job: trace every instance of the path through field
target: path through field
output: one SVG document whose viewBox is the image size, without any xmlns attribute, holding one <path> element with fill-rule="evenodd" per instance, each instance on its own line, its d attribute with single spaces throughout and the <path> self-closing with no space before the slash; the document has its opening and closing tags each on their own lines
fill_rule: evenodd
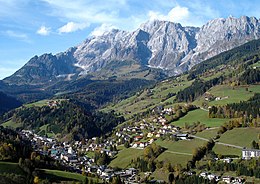
<svg viewBox="0 0 260 184">
<path fill-rule="evenodd" d="M 215 142 L 215 144 L 218 144 L 230 147 L 238 148 L 239 149 L 243 149 L 243 147 L 235 145 L 225 143 L 221 142 Z M 191 137 L 199 139 L 206 141 L 208 141 L 210 140 L 202 137 L 201 137 L 193 135 L 190 135 Z"/>
</svg>

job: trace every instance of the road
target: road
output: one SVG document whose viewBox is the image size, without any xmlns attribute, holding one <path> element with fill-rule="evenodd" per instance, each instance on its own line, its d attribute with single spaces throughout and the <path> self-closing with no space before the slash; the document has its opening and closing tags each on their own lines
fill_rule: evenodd
<svg viewBox="0 0 260 184">
<path fill-rule="evenodd" d="M 202 107 L 199 107 L 200 109 L 208 112 L 209 110 Z"/>
<path fill-rule="evenodd" d="M 177 152 L 173 151 L 166 150 L 165 152 L 170 153 L 176 154 L 185 155 L 192 156 L 192 154 L 188 153 Z"/>
<path fill-rule="evenodd" d="M 232 147 L 240 149 L 243 149 L 243 147 L 235 145 L 225 143 L 221 142 L 215 142 L 215 144 L 224 145 L 225 146 Z M 202 137 L 201 137 L 193 135 L 191 135 L 189 136 L 195 138 L 200 139 L 205 141 L 209 141 L 210 140 Z"/>
</svg>

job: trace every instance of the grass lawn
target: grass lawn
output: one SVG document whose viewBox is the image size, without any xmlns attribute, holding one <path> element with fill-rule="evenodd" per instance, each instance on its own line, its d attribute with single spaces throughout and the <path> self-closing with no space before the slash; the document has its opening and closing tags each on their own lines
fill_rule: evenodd
<svg viewBox="0 0 260 184">
<path fill-rule="evenodd" d="M 258 136 L 260 133 L 260 128 L 235 128 L 231 130 L 226 132 L 220 137 L 219 142 L 221 142 L 236 145 L 238 146 L 251 148 L 251 144 L 254 139 L 257 143 L 258 141 Z"/>
<path fill-rule="evenodd" d="M 85 154 L 90 158 L 94 158 L 95 154 L 93 151 L 89 151 Z"/>
<path fill-rule="evenodd" d="M 191 161 L 192 156 L 188 155 L 177 154 L 169 152 L 164 152 L 158 156 L 157 159 L 157 160 L 162 161 L 168 162 L 172 164 L 172 165 L 181 164 L 183 166 L 185 166 L 190 159 Z"/>
<path fill-rule="evenodd" d="M 225 119 L 215 118 L 208 118 L 208 112 L 204 110 L 200 109 L 196 109 L 196 110 L 191 111 L 185 116 L 181 118 L 177 121 L 172 122 L 173 125 L 177 126 L 184 127 L 185 123 L 191 124 L 195 122 L 199 122 L 206 125 L 208 127 L 218 127 L 225 123 L 225 122 L 229 120 Z"/>
<path fill-rule="evenodd" d="M 0 173 L 12 173 L 20 175 L 24 175 L 24 171 L 18 166 L 18 163 L 4 162 L 0 161 Z"/>
<path fill-rule="evenodd" d="M 252 67 L 260 67 L 260 61 L 258 61 L 258 62 L 253 64 Z"/>
<path fill-rule="evenodd" d="M 139 157 L 143 155 L 143 150 L 141 149 L 128 148 L 121 150 L 117 155 L 115 159 L 111 161 L 110 166 L 112 167 L 127 168 L 131 162 L 131 160 Z"/>
<path fill-rule="evenodd" d="M 248 87 L 248 91 L 246 91 L 247 86 L 242 86 L 234 87 L 234 90 L 233 87 L 226 85 L 219 85 L 212 88 L 208 91 L 216 97 L 224 97 L 228 96 L 228 98 L 226 99 L 221 100 L 217 101 L 213 101 L 209 102 L 209 105 L 224 105 L 230 103 L 236 103 L 241 101 L 245 101 L 247 100 L 255 94 L 253 93 L 259 92 L 260 90 L 260 85 L 251 85 Z M 197 102 L 200 106 L 202 102 L 202 97 L 199 101 L 199 104 L 197 100 L 196 104 Z"/>
<path fill-rule="evenodd" d="M 47 136 L 51 138 L 55 137 L 55 133 L 52 131 L 47 131 L 48 126 L 50 126 L 50 124 L 45 124 L 47 125 L 44 125 L 39 128 L 41 130 L 37 133 L 40 135 L 44 135 L 47 134 Z"/>
<path fill-rule="evenodd" d="M 197 131 L 196 136 L 208 139 L 212 138 L 216 136 L 219 129 L 220 128 L 216 128 L 212 129 L 208 129 L 204 130 L 202 132 L 198 132 Z"/>
<path fill-rule="evenodd" d="M 167 148 L 168 151 L 178 152 L 183 153 L 192 154 L 194 149 L 206 143 L 207 142 L 199 139 L 192 139 L 190 140 L 181 140 L 176 142 L 170 141 L 165 141 L 157 140 L 156 143 L 157 144 L 165 148 Z"/>
<path fill-rule="evenodd" d="M 23 105 L 27 107 L 32 107 L 37 106 L 38 107 L 47 106 L 49 101 L 53 101 L 50 99 L 46 99 L 38 101 L 32 103 L 26 104 Z M 65 99 L 53 99 L 57 101 L 63 101 L 67 99 Z"/>
<path fill-rule="evenodd" d="M 222 145 L 215 144 L 214 148 L 213 146 L 213 151 L 217 154 L 224 155 L 222 156 L 227 155 L 234 155 L 241 156 L 242 152 L 242 150 L 237 148 L 231 147 L 226 146 Z"/>
<path fill-rule="evenodd" d="M 6 128 L 6 127 L 10 127 L 15 128 L 22 127 L 22 125 L 23 124 L 14 122 L 11 120 L 8 121 L 2 124 L 1 125 Z"/>
<path fill-rule="evenodd" d="M 106 111 L 115 110 L 116 112 L 124 114 L 125 118 L 129 118 L 130 117 L 134 114 L 146 111 L 147 109 L 151 109 L 155 107 L 156 106 L 165 104 L 167 102 L 172 102 L 175 98 L 176 97 L 172 97 L 162 102 L 162 99 L 165 99 L 168 94 L 171 93 L 176 93 L 182 89 L 183 89 L 189 86 L 192 82 L 193 81 L 185 81 L 178 83 L 170 80 L 158 84 L 152 89 L 151 90 L 151 95 L 150 93 L 149 95 L 147 90 L 145 90 L 141 93 L 137 93 L 137 94 L 118 103 L 114 105 L 107 106 L 106 108 L 102 109 L 102 111 Z M 183 85 L 178 85 L 181 84 Z"/>
<path fill-rule="evenodd" d="M 40 100 L 42 101 L 33 102 L 35 103 L 26 104 L 23 106 L 29 107 L 38 106 L 39 107 L 46 106 L 47 105 L 49 100 Z"/>
<path fill-rule="evenodd" d="M 65 181 L 84 181 L 85 178 L 86 177 L 80 174 L 63 171 L 55 170 L 41 169 L 42 172 L 40 176 L 41 179 L 45 179 L 45 178 L 56 182 Z M 97 178 L 92 178 L 95 182 L 96 180 L 100 182 Z M 88 177 L 88 180 L 92 179 Z"/>
</svg>

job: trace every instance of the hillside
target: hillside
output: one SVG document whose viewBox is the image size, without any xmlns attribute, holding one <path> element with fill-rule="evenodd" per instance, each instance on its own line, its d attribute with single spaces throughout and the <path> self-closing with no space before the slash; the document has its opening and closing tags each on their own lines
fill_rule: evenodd
<svg viewBox="0 0 260 184">
<path fill-rule="evenodd" d="M 4 93 L 0 91 L 0 115 L 1 115 L 6 112 L 14 108 L 19 107 L 22 103 L 14 98 L 9 96 Z"/>
<path fill-rule="evenodd" d="M 25 129 L 34 130 L 40 136 L 52 137 L 57 143 L 68 144 L 69 150 L 74 149 L 79 158 L 87 158 L 88 162 L 82 167 L 81 159 L 76 160 L 80 166 L 76 166 L 77 171 L 86 171 L 107 180 L 120 178 L 113 178 L 111 174 L 104 175 L 97 171 L 90 171 L 94 168 L 102 168 L 104 164 L 111 167 L 108 172 L 125 177 L 127 181 L 140 181 L 144 183 L 148 181 L 161 180 L 168 181 L 169 177 L 175 176 L 175 183 L 216 183 L 218 179 L 224 179 L 228 174 L 234 178 L 249 182 L 254 181 L 259 182 L 260 175 L 259 160 L 254 159 L 248 160 L 242 158 L 242 149 L 259 149 L 259 136 L 260 118 L 259 114 L 260 86 L 260 40 L 254 40 L 202 62 L 183 74 L 165 79 L 156 83 L 155 81 L 128 77 L 124 71 L 119 76 L 112 76 L 106 80 L 101 71 L 89 77 L 65 82 L 60 81 L 45 88 L 56 96 L 52 99 L 47 99 L 28 104 L 2 115 L 3 126 L 10 126 L 18 130 Z M 108 75 L 113 75 L 114 64 L 110 63 L 106 66 Z M 60 175 L 60 171 L 47 171 L 47 175 Z M 210 172 L 214 175 L 214 180 L 208 178 Z M 147 76 L 155 74 L 149 69 Z M 132 170 L 128 177 L 124 174 Z M 207 174 L 203 176 L 204 170 Z M 133 62 L 133 66 L 137 63 Z"/>
<path fill-rule="evenodd" d="M 120 135 L 129 136 L 133 138 L 140 135 L 142 138 L 140 142 L 144 144 L 153 140 L 155 144 L 159 145 L 167 149 L 154 160 L 147 161 L 152 165 L 144 170 L 152 173 L 149 177 L 166 181 L 170 173 L 174 171 L 175 176 L 187 178 L 187 176 L 183 176 L 187 167 L 195 169 L 197 174 L 205 170 L 224 176 L 230 173 L 233 177 L 238 176 L 232 169 L 228 169 L 228 173 L 220 167 L 222 161 L 216 161 L 212 158 L 220 159 L 234 157 L 233 166 L 237 168 L 236 164 L 248 164 L 246 161 L 236 162 L 236 158 L 241 157 L 242 148 L 252 148 L 253 142 L 258 140 L 260 122 L 259 115 L 259 95 L 260 91 L 259 64 L 260 51 L 259 48 L 260 40 L 254 40 L 234 49 L 220 54 L 193 67 L 190 71 L 178 76 L 169 78 L 137 93 L 131 97 L 103 108 L 102 111 L 109 111 L 113 110 L 126 118 L 126 122 L 118 127 L 114 132 L 116 136 Z M 135 152 L 135 144 L 139 143 L 133 139 L 132 147 L 128 148 L 123 148 L 115 159 L 111 162 L 111 166 L 116 167 L 133 167 L 135 163 L 133 160 L 145 160 L 146 151 L 137 147 L 136 154 L 126 154 Z M 189 141 L 176 138 L 176 136 L 179 132 L 188 133 L 190 137 Z M 202 152 L 202 156 L 195 155 L 205 148 L 208 151 Z M 213 147 L 208 147 L 213 139 Z M 256 179 L 254 178 L 248 178 L 247 182 Z M 128 131 L 134 128 L 136 132 Z M 213 163 L 212 167 L 206 164 Z M 256 178 L 260 178 L 256 173 Z M 138 167 L 142 170 L 143 166 Z"/>
<path fill-rule="evenodd" d="M 114 110 L 128 117 L 132 117 L 136 114 L 151 110 L 156 107 L 161 106 L 168 107 L 188 102 L 201 107 L 205 105 L 215 105 L 239 102 L 243 99 L 247 100 L 260 90 L 259 83 L 260 80 L 259 75 L 259 64 L 260 52 L 259 48 L 260 44 L 260 40 L 254 40 L 231 50 L 220 54 L 195 66 L 188 72 L 179 76 L 170 78 L 158 83 L 153 87 L 147 88 L 137 93 L 133 96 L 118 103 L 108 106 L 103 110 Z M 213 99 L 220 96 L 221 100 L 215 100 Z"/>
<path fill-rule="evenodd" d="M 38 134 L 43 136 L 48 135 L 52 137 L 59 134 L 59 138 L 63 138 L 70 141 L 73 140 L 81 140 L 84 138 L 90 138 L 96 136 L 100 136 L 106 133 L 111 131 L 114 127 L 123 122 L 124 118 L 122 117 L 117 117 L 112 113 L 104 113 L 92 111 L 87 110 L 74 101 L 64 100 L 52 100 L 44 102 L 41 106 L 29 105 L 21 107 L 3 115 L 2 121 L 4 122 L 9 121 L 3 124 L 5 126 L 9 126 L 16 127 L 17 124 L 21 128 L 26 129 L 33 130 L 37 132 Z"/>
<path fill-rule="evenodd" d="M 0 90 L 9 95 L 13 96 L 24 103 L 32 102 L 53 97 L 58 94 L 70 94 L 64 98 L 83 98 L 94 107 L 99 107 L 111 102 L 118 101 L 130 96 L 134 92 L 136 92 L 147 87 L 155 82 L 163 80 L 170 76 L 175 76 L 189 70 L 194 66 L 203 61 L 254 39 L 259 39 L 259 20 L 254 17 L 249 17 L 243 16 L 239 18 L 229 17 L 225 19 L 221 18 L 210 21 L 200 28 L 192 27 L 185 27 L 180 24 L 167 21 L 149 21 L 141 25 L 137 30 L 130 32 L 114 29 L 98 36 L 89 37 L 83 42 L 77 46 L 72 47 L 65 51 L 57 54 L 45 54 L 33 57 L 21 68 L 12 75 L 1 81 Z M 115 90 L 104 98 L 103 90 L 94 93 L 91 86 L 99 86 L 104 84 L 104 88 L 114 88 L 114 86 L 121 88 L 128 85 L 125 89 L 118 92 Z M 216 61 L 208 60 L 208 67 L 204 67 L 204 71 L 216 66 L 216 62 L 222 63 L 212 58 Z M 259 47 L 245 48 L 243 52 L 252 52 Z M 223 64 L 232 57 L 224 54 L 222 60 Z M 197 72 L 190 74 L 189 79 L 193 78 L 199 73 L 200 69 L 196 69 Z M 239 55 L 244 53 L 237 51 L 233 51 Z"/>
</svg>

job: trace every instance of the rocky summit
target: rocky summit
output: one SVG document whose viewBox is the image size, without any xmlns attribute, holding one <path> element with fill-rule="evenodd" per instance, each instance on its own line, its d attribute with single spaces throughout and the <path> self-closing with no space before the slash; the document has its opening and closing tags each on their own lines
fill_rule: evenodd
<svg viewBox="0 0 260 184">
<path fill-rule="evenodd" d="M 91 36 L 79 45 L 71 48 L 64 52 L 55 55 L 49 54 L 44 54 L 41 56 L 35 56 L 19 70 L 11 76 L 3 80 L 10 84 L 36 84 L 59 80 L 69 80 L 104 69 L 109 63 L 113 62 L 113 67 L 117 61 L 119 66 L 121 61 L 134 61 L 141 66 L 161 69 L 170 76 L 179 74 L 190 69 L 193 66 L 224 51 L 228 50 L 254 39 L 260 38 L 260 24 L 258 18 L 243 16 L 239 18 L 232 17 L 215 19 L 210 21 L 201 27 L 184 27 L 180 24 L 167 21 L 160 21 L 156 20 L 147 22 L 141 25 L 137 30 L 130 32 L 115 29 L 105 32 L 100 36 Z"/>
</svg>

